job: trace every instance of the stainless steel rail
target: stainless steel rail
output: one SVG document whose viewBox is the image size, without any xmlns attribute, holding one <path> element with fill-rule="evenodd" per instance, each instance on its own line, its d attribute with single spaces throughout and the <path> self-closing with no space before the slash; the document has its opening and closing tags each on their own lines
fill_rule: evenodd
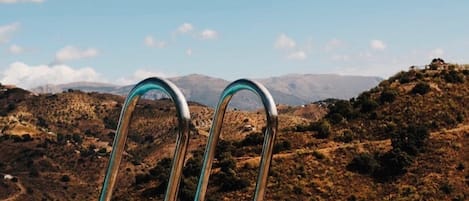
<svg viewBox="0 0 469 201">
<path fill-rule="evenodd" d="M 221 96 L 215 112 L 212 125 L 210 131 L 208 142 L 206 146 L 201 174 L 199 180 L 195 197 L 195 201 L 204 201 L 209 178 L 216 147 L 221 132 L 222 124 L 227 107 L 233 95 L 239 91 L 243 90 L 247 90 L 251 91 L 259 96 L 264 106 L 266 112 L 267 122 L 266 130 L 264 134 L 264 138 L 261 161 L 259 169 L 259 173 L 254 196 L 254 200 L 257 201 L 263 200 L 268 177 L 268 174 L 271 162 L 273 152 L 273 148 L 278 125 L 278 117 L 275 103 L 269 91 L 261 84 L 257 82 L 245 79 L 242 79 L 235 81 L 226 87 Z"/>
<path fill-rule="evenodd" d="M 127 97 L 123 106 L 119 120 L 117 131 L 114 139 L 113 146 L 106 174 L 99 199 L 101 201 L 107 201 L 111 200 L 114 187 L 116 181 L 117 175 L 125 146 L 129 126 L 132 114 L 140 97 L 150 90 L 158 90 L 168 95 L 173 101 L 175 103 L 178 117 L 179 131 L 176 140 L 176 144 L 169 181 L 165 196 L 165 201 L 175 201 L 177 198 L 177 194 L 182 174 L 182 169 L 183 167 L 189 139 L 190 112 L 185 98 L 179 89 L 172 83 L 166 79 L 158 78 L 148 78 L 137 84 L 131 91 Z"/>
</svg>

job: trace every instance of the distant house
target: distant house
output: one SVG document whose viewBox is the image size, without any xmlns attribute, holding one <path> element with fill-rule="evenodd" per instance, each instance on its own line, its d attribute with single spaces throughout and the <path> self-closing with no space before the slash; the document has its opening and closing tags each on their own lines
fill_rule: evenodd
<svg viewBox="0 0 469 201">
<path fill-rule="evenodd" d="M 434 58 L 428 66 L 430 70 L 442 70 L 447 68 L 448 66 L 448 65 L 443 59 L 439 58 Z"/>
</svg>

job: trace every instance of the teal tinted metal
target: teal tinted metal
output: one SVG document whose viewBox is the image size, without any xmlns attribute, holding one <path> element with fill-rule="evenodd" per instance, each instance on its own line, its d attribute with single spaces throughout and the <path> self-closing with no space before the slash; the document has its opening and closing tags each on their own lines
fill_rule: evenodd
<svg viewBox="0 0 469 201">
<path fill-rule="evenodd" d="M 263 199 L 267 182 L 268 174 L 271 162 L 275 138 L 278 126 L 278 116 L 275 103 L 269 91 L 261 84 L 257 82 L 245 79 L 241 79 L 231 83 L 231 84 L 226 87 L 221 96 L 215 112 L 212 125 L 210 130 L 208 142 L 205 149 L 203 165 L 198 183 L 195 199 L 197 201 L 204 201 L 209 178 L 216 147 L 221 132 L 222 124 L 227 107 L 233 95 L 239 91 L 244 90 L 248 90 L 258 95 L 262 102 L 266 111 L 267 125 L 264 135 L 263 150 L 262 148 L 261 159 L 254 197 L 254 200 L 258 201 Z"/>
<path fill-rule="evenodd" d="M 176 200 L 186 153 L 189 139 L 190 112 L 185 98 L 179 89 L 172 83 L 166 79 L 158 78 L 148 78 L 137 84 L 131 91 L 127 97 L 123 106 L 120 116 L 117 131 L 113 143 L 113 147 L 101 192 L 99 200 L 102 201 L 107 201 L 111 200 L 114 187 L 116 180 L 119 167 L 125 146 L 129 126 L 131 117 L 139 98 L 147 92 L 151 90 L 158 90 L 169 96 L 175 104 L 178 118 L 179 130 L 176 140 L 176 146 L 173 158 L 171 171 L 165 198 L 166 201 L 174 201 Z"/>
</svg>

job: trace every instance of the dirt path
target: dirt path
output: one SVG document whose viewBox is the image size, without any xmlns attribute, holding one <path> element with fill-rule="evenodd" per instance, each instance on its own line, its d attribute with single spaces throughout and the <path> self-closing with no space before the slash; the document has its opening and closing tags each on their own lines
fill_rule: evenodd
<svg viewBox="0 0 469 201">
<path fill-rule="evenodd" d="M 313 149 L 300 149 L 292 150 L 292 152 L 286 153 L 274 154 L 273 157 L 274 159 L 291 157 L 297 154 L 311 154 L 316 151 L 321 153 L 327 155 L 338 149 L 343 148 L 357 147 L 359 149 L 364 149 L 365 144 L 366 145 L 380 146 L 391 147 L 391 139 L 376 141 L 371 141 L 356 143 L 349 143 L 329 142 L 329 146 L 325 148 Z M 435 137 L 445 133 L 449 133 L 465 131 L 469 131 L 469 124 L 460 124 L 455 128 L 449 129 L 445 129 L 431 133 L 430 137 Z M 237 158 L 237 167 L 243 167 L 247 163 L 253 163 L 258 164 L 260 160 L 260 156 L 255 157 L 241 157 Z"/>
<path fill-rule="evenodd" d="M 328 155 L 332 152 L 338 149 L 344 148 L 357 147 L 358 149 L 362 149 L 366 145 L 380 146 L 384 146 L 388 147 L 391 146 L 391 140 L 387 139 L 388 140 L 373 141 L 354 143 L 346 143 L 332 142 L 332 141 L 328 143 L 328 147 L 324 148 L 312 149 L 296 149 L 291 151 L 293 152 L 286 153 L 274 154 L 273 157 L 274 159 L 283 158 L 287 158 L 292 157 L 298 154 L 311 154 L 314 152 L 319 152 L 323 154 Z M 246 157 L 236 158 L 238 159 L 237 166 L 240 167 L 244 166 L 247 163 L 254 163 L 258 164 L 260 160 L 260 156 L 256 156 L 258 157 L 251 157 L 246 159 Z"/>
<path fill-rule="evenodd" d="M 13 195 L 8 198 L 7 198 L 2 201 L 14 201 L 19 200 L 18 198 L 22 195 L 26 193 L 26 189 L 22 184 L 20 180 L 19 180 L 15 183 L 20 190 L 19 192 Z"/>
<path fill-rule="evenodd" d="M 449 133 L 465 131 L 469 131 L 469 124 L 461 124 L 459 125 L 455 128 L 447 130 L 448 129 L 443 129 L 443 130 L 436 132 L 431 133 L 434 135 L 435 134 Z"/>
</svg>

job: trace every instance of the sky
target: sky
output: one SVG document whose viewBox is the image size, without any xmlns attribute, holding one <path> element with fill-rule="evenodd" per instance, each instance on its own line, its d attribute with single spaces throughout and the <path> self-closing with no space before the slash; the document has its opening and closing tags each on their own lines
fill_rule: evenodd
<svg viewBox="0 0 469 201">
<path fill-rule="evenodd" d="M 469 16 L 467 12 L 469 1 L 406 0 L 384 1 L 367 0 L 353 1 L 341 1 L 337 0 L 321 1 L 298 0 L 292 1 L 251 1 L 247 0 L 225 1 L 178 1 L 164 2 L 160 1 L 88 0 L 75 1 L 69 0 L 0 0 L 0 83 L 29 88 L 46 84 L 57 84 L 81 81 L 105 82 L 119 85 L 132 84 L 151 76 L 172 77 L 193 74 L 201 74 L 231 80 L 239 78 L 261 78 L 291 74 L 330 74 L 379 76 L 385 78 L 411 66 L 428 64 L 432 58 L 440 57 L 451 63 L 469 63 Z"/>
</svg>

